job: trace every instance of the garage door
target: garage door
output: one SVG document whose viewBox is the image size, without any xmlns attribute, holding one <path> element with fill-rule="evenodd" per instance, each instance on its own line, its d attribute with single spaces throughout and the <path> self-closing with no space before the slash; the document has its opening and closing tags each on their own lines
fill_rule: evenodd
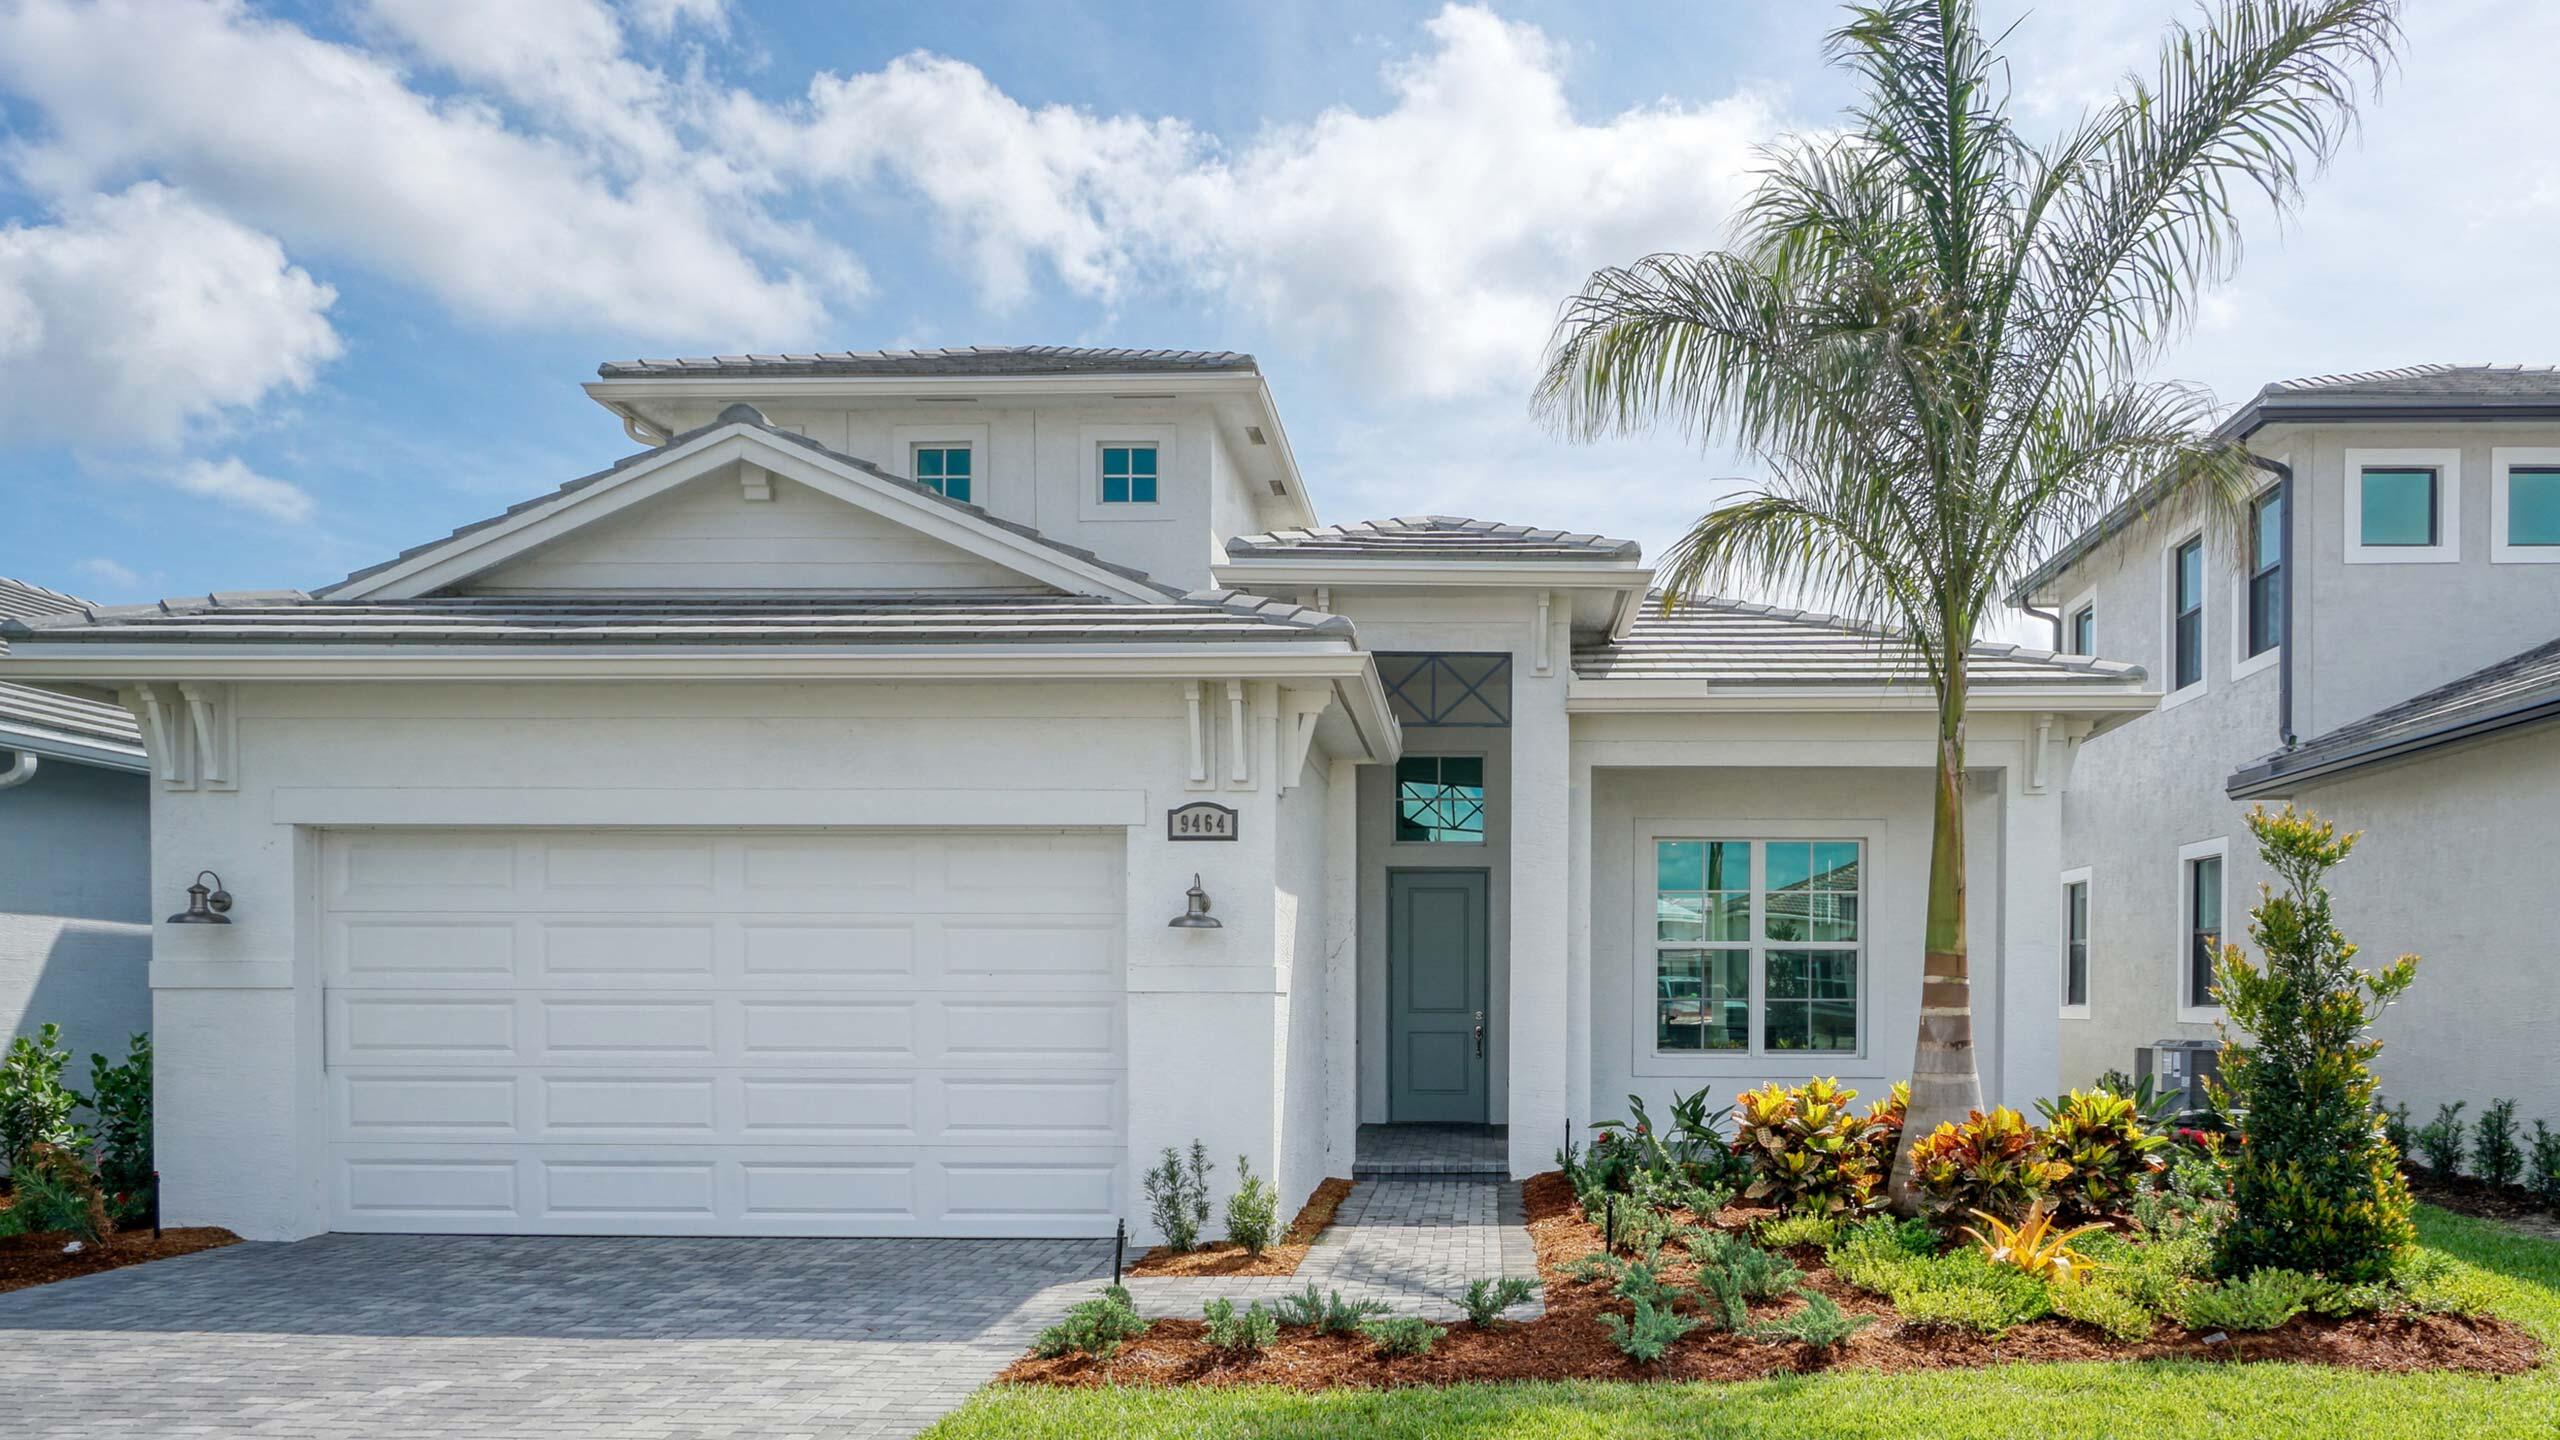
<svg viewBox="0 0 2560 1440">
<path fill-rule="evenodd" d="M 332 832 L 323 847 L 327 1128 L 333 1226 L 344 1230 L 623 1234 L 1073 1236 L 1109 1234 L 1119 1212 L 1124 1152 L 1123 843 L 1117 832 L 367 832 Z"/>
</svg>

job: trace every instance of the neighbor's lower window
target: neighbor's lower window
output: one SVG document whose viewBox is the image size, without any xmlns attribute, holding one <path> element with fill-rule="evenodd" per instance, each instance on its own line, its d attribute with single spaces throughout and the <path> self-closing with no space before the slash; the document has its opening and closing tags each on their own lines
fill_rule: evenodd
<svg viewBox="0 0 2560 1440">
<path fill-rule="evenodd" d="M 1860 1048 L 1861 920 L 1861 842 L 1850 840 L 1747 840 L 1665 839 L 1655 843 L 1654 969 L 1656 1050 L 1674 1053 L 1856 1052 Z"/>
<path fill-rule="evenodd" d="M 2089 918 L 2089 883 L 2081 879 L 2065 886 L 2066 930 L 2066 965 L 2064 1005 L 2085 1008 L 2088 1004 Z"/>
<path fill-rule="evenodd" d="M 913 451 L 913 478 L 924 487 L 955 501 L 968 502 L 972 500 L 973 456 L 971 448 L 965 445 L 916 445 Z"/>
<path fill-rule="evenodd" d="M 2223 859 L 2219 856 L 2199 856 L 2188 861 L 2186 930 L 2188 935 L 2187 1005 L 2198 1008 L 2217 1005 L 2215 997 L 2215 965 L 2221 951 L 2223 918 Z"/>
<path fill-rule="evenodd" d="M 1484 760 L 1481 756 L 1435 755 L 1406 755 L 1396 765 L 1395 839 L 1399 843 L 1482 843 L 1485 811 Z"/>
</svg>

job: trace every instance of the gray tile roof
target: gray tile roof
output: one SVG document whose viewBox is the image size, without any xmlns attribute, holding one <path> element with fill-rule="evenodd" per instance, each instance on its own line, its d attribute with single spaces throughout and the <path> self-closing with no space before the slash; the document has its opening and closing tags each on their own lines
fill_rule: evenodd
<svg viewBox="0 0 2560 1440">
<path fill-rule="evenodd" d="M 1229 559 L 1335 561 L 1554 561 L 1613 560 L 1636 561 L 1641 553 L 1635 542 L 1584 533 L 1568 532 L 1434 514 L 1234 537 L 1225 543 Z"/>
<path fill-rule="evenodd" d="M 1350 620 L 1262 597 L 1211 590 L 1158 603 L 1008 592 L 913 594 L 634 596 L 480 595 L 393 601 L 330 602 L 291 592 L 224 594 L 148 605 L 104 607 L 30 621 L 0 621 L 0 634 L 55 643 L 185 643 L 201 645 L 291 645 L 795 646 L 860 650 L 886 646 L 962 646 L 1135 644 L 1353 639 Z"/>
<path fill-rule="evenodd" d="M 17 684 L 0 683 L 0 748 L 13 748 L 12 736 L 40 749 L 50 739 L 140 754 L 138 722 L 122 706 Z M 8 624 L 84 613 L 88 603 L 65 593 L 0 576 L 0 635 L 5 635 Z M 0 657 L 7 654 L 6 638 L 0 638 Z"/>
<path fill-rule="evenodd" d="M 856 377 L 1008 376 L 1091 374 L 1168 374 L 1258 370 L 1253 356 L 1239 352 L 1056 346 L 978 346 L 927 350 L 880 350 L 633 360 L 600 364 L 597 374 L 606 379 L 847 376 Z"/>
<path fill-rule="evenodd" d="M 1703 680 L 1724 687 L 1846 686 L 1894 684 L 1927 685 L 1926 672 L 1904 642 L 1892 632 L 1835 616 L 1712 597 L 1690 600 L 1666 615 L 1658 592 L 1648 598 L 1624 640 L 1577 642 L 1573 657 L 1574 675 L 1583 680 Z M 1970 674 L 1976 688 L 2068 684 L 2126 685 L 2145 678 L 2140 666 L 1994 643 L 1975 646 Z"/>
<path fill-rule="evenodd" d="M 2550 366 L 2428 364 L 2389 369 L 2297 378 L 2275 382 L 2261 389 L 2260 397 L 2315 396 L 2332 399 L 2344 398 L 2462 400 L 2489 404 L 2517 400 L 2560 402 L 2560 370 Z"/>
<path fill-rule="evenodd" d="M 2280 791 L 2314 777 L 2326 777 L 2509 731 L 2520 726 L 2560 720 L 2560 639 L 2555 639 L 2257 761 L 2228 778 L 2227 791 L 2235 798 Z"/>
<path fill-rule="evenodd" d="M 561 484 L 552 491 L 517 503 L 494 515 L 456 528 L 447 536 L 407 548 L 387 560 L 353 571 L 342 581 L 316 592 L 323 598 L 342 587 L 475 532 L 589 486 L 730 424 L 744 424 L 774 438 L 903 487 L 916 495 L 1048 549 L 1176 598 L 1181 591 L 1153 580 L 1145 572 L 1105 560 L 1092 551 L 1051 539 L 1036 528 L 993 515 L 973 504 L 954 500 L 861 458 L 834 450 L 805 436 L 772 425 L 756 407 L 741 403 L 726 406 L 713 421 L 673 436 L 663 444 L 622 457 L 603 469 Z"/>
</svg>

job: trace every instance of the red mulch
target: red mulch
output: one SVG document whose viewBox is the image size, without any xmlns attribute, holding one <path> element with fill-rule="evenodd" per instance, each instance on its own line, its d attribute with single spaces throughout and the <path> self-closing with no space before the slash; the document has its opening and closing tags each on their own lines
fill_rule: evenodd
<svg viewBox="0 0 2560 1440">
<path fill-rule="evenodd" d="M 0 1238 L 0 1293 L 82 1275 L 216 1248 L 240 1242 L 238 1235 L 217 1226 L 167 1229 L 156 1239 L 146 1230 L 114 1233 L 97 1242 L 85 1243 L 78 1253 L 63 1253 L 70 1236 L 59 1234 L 24 1235 Z"/>
<path fill-rule="evenodd" d="M 1564 1273 L 1577 1257 L 1601 1248 L 1600 1234 L 1582 1215 L 1562 1175 L 1550 1172 L 1525 1181 L 1523 1194 L 1548 1304 L 1544 1317 L 1479 1331 L 1460 1323 L 1427 1356 L 1380 1359 L 1366 1340 L 1285 1328 L 1277 1344 L 1254 1359 L 1230 1363 L 1204 1345 L 1200 1321 L 1163 1320 L 1108 1360 L 1020 1358 L 1002 1374 L 1003 1381 L 1060 1386 L 1270 1384 L 1308 1390 L 1562 1379 L 1726 1381 L 1844 1367 L 1888 1372 L 2062 1361 L 2160 1359 L 2303 1362 L 2374 1371 L 2458 1370 L 2518 1374 L 2541 1363 L 2543 1348 L 2531 1335 L 2501 1320 L 2438 1316 L 2298 1320 L 2274 1332 L 2233 1335 L 2212 1345 L 2164 1322 L 2148 1341 L 2122 1345 L 2093 1330 L 2059 1318 L 2022 1324 L 1997 1337 L 1899 1322 L 1886 1304 L 1822 1271 L 1817 1252 L 1796 1252 L 1813 1285 L 1849 1311 L 1880 1317 L 1828 1357 L 1794 1341 L 1770 1343 L 1702 1329 L 1681 1340 L 1658 1366 L 1637 1366 L 1618 1351 L 1598 1317 L 1625 1307 L 1608 1296 L 1605 1282 L 1575 1283 Z M 1754 1307 L 1764 1319 L 1798 1305 L 1790 1298 Z M 1751 1213 L 1729 1210 L 1719 1220 L 1735 1223 Z"/>
<path fill-rule="evenodd" d="M 1341 1203 L 1351 1192 L 1353 1181 L 1329 1177 L 1318 1186 L 1281 1238 L 1257 1257 L 1231 1242 L 1216 1242 L 1185 1253 L 1160 1246 L 1149 1250 L 1127 1273 L 1134 1277 L 1175 1276 L 1256 1277 L 1286 1277 L 1294 1274 L 1313 1242 L 1331 1224 Z"/>
</svg>

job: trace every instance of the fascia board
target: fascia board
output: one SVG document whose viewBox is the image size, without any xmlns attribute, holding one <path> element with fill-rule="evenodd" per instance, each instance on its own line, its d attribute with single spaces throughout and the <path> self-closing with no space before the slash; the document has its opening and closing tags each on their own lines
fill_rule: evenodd
<svg viewBox="0 0 2560 1440">
<path fill-rule="evenodd" d="M 1513 561 L 1383 563 L 1379 562 L 1309 563 L 1300 561 L 1235 559 L 1213 566 L 1213 576 L 1222 587 L 1247 589 L 1278 584 L 1324 585 L 1335 589 L 1440 587 L 1635 590 L 1639 597 L 1651 586 L 1652 569 L 1601 562 L 1532 565 Z"/>
<path fill-rule="evenodd" d="M 810 646 L 474 645 L 245 645 L 80 643 L 50 646 L 21 641 L 0 669 L 11 679 L 89 682 L 198 679 L 688 678 L 706 680 L 785 677 L 918 678 L 973 676 L 1034 679 L 1334 677 L 1375 671 L 1366 654 L 1332 642 L 1294 641 L 1203 645 L 1019 646 L 882 646 L 871 652 L 816 651 Z"/>
<path fill-rule="evenodd" d="M 1924 687 L 1845 686 L 1727 687 L 1710 682 L 1590 681 L 1576 679 L 1568 683 L 1566 710 L 1575 713 L 1690 713 L 1800 711 L 1814 713 L 1906 712 L 1935 711 L 1935 693 Z M 2157 708 L 2157 694 L 2099 688 L 1987 687 L 1974 689 L 1967 698 L 1970 709 L 1983 713 L 2048 713 L 2128 718 Z"/>
</svg>

